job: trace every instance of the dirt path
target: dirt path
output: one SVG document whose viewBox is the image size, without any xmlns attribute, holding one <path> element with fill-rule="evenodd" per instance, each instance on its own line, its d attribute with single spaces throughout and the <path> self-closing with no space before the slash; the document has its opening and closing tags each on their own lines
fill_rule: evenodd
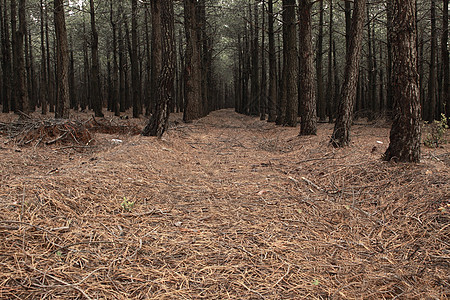
<svg viewBox="0 0 450 300">
<path fill-rule="evenodd" d="M 376 126 L 355 126 L 352 147 L 336 150 L 327 145 L 332 126 L 321 123 L 318 136 L 298 137 L 298 128 L 281 128 L 225 109 L 191 124 L 182 124 L 176 115 L 171 130 L 162 140 L 137 136 L 97 135 L 99 152 L 77 153 L 45 148 L 18 148 L 8 144 L 0 149 L 0 250 L 0 298 L 38 299 L 42 298 L 87 299 L 270 299 L 427 298 L 443 299 L 450 296 L 450 244 L 450 226 L 449 147 L 426 152 L 422 164 L 412 166 L 382 162 L 379 158 L 387 145 L 388 128 Z M 122 138 L 123 144 L 111 145 L 112 138 Z"/>
</svg>

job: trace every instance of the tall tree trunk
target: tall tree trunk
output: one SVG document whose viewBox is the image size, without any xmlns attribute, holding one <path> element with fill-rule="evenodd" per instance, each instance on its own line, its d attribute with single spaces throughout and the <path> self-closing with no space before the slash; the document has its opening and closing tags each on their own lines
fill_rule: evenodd
<svg viewBox="0 0 450 300">
<path fill-rule="evenodd" d="M 141 92 L 141 87 L 140 80 L 138 64 L 138 48 L 137 25 L 137 0 L 131 0 L 132 7 L 131 32 L 131 56 L 130 54 L 131 62 L 132 89 L 133 113 L 133 117 L 138 118 L 140 114 L 142 114 Z"/>
<path fill-rule="evenodd" d="M 125 112 L 126 110 L 127 97 L 126 90 L 126 59 L 127 61 L 124 43 L 123 30 L 122 9 L 121 1 L 119 2 L 118 13 L 117 13 L 119 18 L 118 25 L 118 43 L 119 75 L 119 108 L 120 112 Z"/>
<path fill-rule="evenodd" d="M 186 45 L 185 56 L 184 79 L 185 102 L 185 106 L 183 118 L 184 122 L 190 122 L 199 118 L 202 116 L 201 70 L 201 61 L 199 49 L 199 44 L 197 26 L 197 16 L 196 18 L 197 9 L 195 0 L 184 0 L 184 15 L 185 25 Z"/>
<path fill-rule="evenodd" d="M 0 11 L 0 15 L 2 18 L 1 22 L 1 26 L 2 54 L 2 72 L 3 76 L 2 87 L 2 112 L 7 114 L 10 110 L 11 98 L 11 80 L 12 76 L 11 63 L 11 46 L 9 36 L 9 30 L 8 15 L 7 13 L 8 9 L 7 4 L 5 0 L 3 2 L 3 6 L 4 12 Z"/>
<path fill-rule="evenodd" d="M 437 59 L 436 53 L 437 43 L 436 20 L 436 7 L 435 0 L 431 0 L 431 36 L 430 59 L 429 72 L 428 95 L 428 102 L 426 106 L 428 109 L 427 119 L 429 122 L 433 121 L 436 117 L 436 84 L 437 80 L 436 69 L 436 57 Z"/>
<path fill-rule="evenodd" d="M 98 48 L 98 34 L 96 26 L 95 13 L 94 1 L 90 0 L 90 7 L 91 29 L 91 60 L 92 58 L 91 67 L 91 95 L 92 107 L 94 111 L 96 117 L 103 117 L 104 115 L 102 111 L 102 103 L 100 82 L 100 78 Z"/>
<path fill-rule="evenodd" d="M 11 36 L 12 58 L 11 95 L 11 100 L 10 104 L 12 109 L 15 113 L 18 109 L 18 77 L 19 76 L 18 67 L 19 52 L 17 48 L 18 47 L 17 36 L 17 5 L 16 0 L 10 0 L 10 9 L 11 31 Z"/>
<path fill-rule="evenodd" d="M 392 55 L 393 57 L 392 48 L 392 38 L 391 33 L 393 32 L 392 28 L 393 24 L 393 5 L 391 0 L 386 0 L 386 10 L 387 26 L 386 30 L 387 34 L 387 66 L 386 71 L 387 81 L 386 94 L 387 110 L 390 111 L 393 109 L 393 98 L 392 73 Z"/>
<path fill-rule="evenodd" d="M 327 79 L 326 100 L 327 98 L 326 105 L 329 123 L 333 123 L 334 113 L 334 106 L 333 83 L 333 67 L 332 69 L 333 62 L 332 57 L 333 53 L 332 49 L 333 41 L 333 2 L 334 1 L 330 0 L 329 23 L 329 35 L 328 64 Z"/>
<path fill-rule="evenodd" d="M 162 67 L 162 57 L 161 24 L 160 4 L 161 0 L 157 0 L 155 1 L 151 1 L 150 6 L 151 6 L 152 28 L 152 33 L 151 46 L 152 50 L 151 63 L 151 78 L 150 93 L 151 97 L 150 101 L 151 113 L 153 114 L 155 113 L 157 97 L 156 92 L 158 88 L 158 78 L 160 74 Z"/>
<path fill-rule="evenodd" d="M 443 0 L 443 12 L 442 31 L 441 46 L 441 50 L 443 69 L 443 85 L 442 98 L 445 105 L 447 118 L 450 118 L 450 95 L 449 91 L 450 85 L 449 54 L 448 45 L 448 33 L 449 35 L 448 24 L 449 15 L 448 12 L 448 0 Z"/>
<path fill-rule="evenodd" d="M 55 117 L 68 119 L 69 117 L 70 102 L 69 97 L 69 77 L 68 70 L 69 64 L 68 45 L 66 28 L 64 10 L 64 0 L 54 0 L 54 11 L 55 27 L 57 46 L 57 66 L 58 86 Z"/>
<path fill-rule="evenodd" d="M 311 14 L 312 2 L 309 0 L 300 0 L 299 4 L 300 20 L 300 41 L 301 39 L 299 56 L 300 58 L 300 74 L 299 78 L 301 95 L 300 96 L 300 103 L 301 109 L 300 114 L 301 118 L 300 135 L 315 135 L 317 131 L 316 108 L 316 97 L 314 81 L 314 71 L 313 62 L 314 60 L 312 42 L 312 23 Z"/>
<path fill-rule="evenodd" d="M 344 0 L 345 2 L 344 12 L 345 14 L 345 25 L 346 31 L 345 29 L 346 47 L 346 51 L 347 53 L 350 45 L 351 35 L 351 26 L 352 22 L 351 13 L 352 10 L 351 5 L 351 1 L 349 0 Z M 386 0 L 389 1 L 391 0 Z"/>
<path fill-rule="evenodd" d="M 276 117 L 276 113 L 277 95 L 278 94 L 277 87 L 278 86 L 277 71 L 276 53 L 275 46 L 274 23 L 273 0 L 268 0 L 268 28 L 269 50 L 269 83 L 268 106 L 268 122 L 275 122 Z"/>
<path fill-rule="evenodd" d="M 146 55 L 146 70 L 145 87 L 144 91 L 145 95 L 144 99 L 145 99 L 144 103 L 145 109 L 145 116 L 149 116 L 151 112 L 150 109 L 150 97 L 151 93 L 150 89 L 151 83 L 151 48 L 150 44 L 151 42 L 150 38 L 149 19 L 149 13 L 148 4 L 146 4 L 145 9 L 145 23 Z"/>
<path fill-rule="evenodd" d="M 45 35 L 47 66 L 47 82 L 48 102 L 49 112 L 55 112 L 55 79 L 54 81 L 55 76 L 53 68 L 51 67 L 50 44 L 49 32 L 48 11 L 48 2 L 45 7 Z"/>
<path fill-rule="evenodd" d="M 164 132 L 167 130 L 169 114 L 169 105 L 173 97 L 174 72 L 175 68 L 174 21 L 174 13 L 172 0 L 153 0 L 159 2 L 160 2 L 160 10 L 161 30 L 159 33 L 162 44 L 162 68 L 159 76 L 158 77 L 158 85 L 156 93 L 156 105 L 155 112 L 151 117 L 148 123 L 142 133 L 145 136 L 154 136 L 161 138 Z"/>
<path fill-rule="evenodd" d="M 367 59 L 368 81 L 368 97 L 367 101 L 368 107 L 368 120 L 370 121 L 374 120 L 375 116 L 375 99 L 373 91 L 374 87 L 374 64 L 373 51 L 372 45 L 374 36 L 372 36 L 372 25 L 369 6 L 368 4 L 366 8 L 367 10 L 367 19 L 368 17 L 367 28 L 368 41 L 367 45 L 368 51 Z"/>
<path fill-rule="evenodd" d="M 113 6 L 113 0 L 110 0 L 110 22 L 112 29 L 112 47 L 113 55 L 112 74 L 111 78 L 112 84 L 112 93 L 111 98 L 114 112 L 115 116 L 120 116 L 120 109 L 119 86 L 119 71 L 117 53 L 117 21 L 114 17 Z"/>
<path fill-rule="evenodd" d="M 285 34 L 286 41 L 284 50 L 285 62 L 284 68 L 285 70 L 285 77 L 284 79 L 286 87 L 284 96 L 286 100 L 286 114 L 284 122 L 284 125 L 294 127 L 297 125 L 298 108 L 298 56 L 297 43 L 296 20 L 296 0 L 283 0 L 283 26 L 286 26 L 286 36 Z"/>
<path fill-rule="evenodd" d="M 346 56 L 346 62 L 344 78 L 338 110 L 338 114 L 331 140 L 332 145 L 335 147 L 341 147 L 349 145 L 350 139 L 350 132 L 354 102 L 356 97 L 358 79 L 360 56 L 362 42 L 363 28 L 365 18 L 366 0 L 355 0 L 354 10 L 352 19 L 351 32 L 351 36 L 348 50 Z"/>
<path fill-rule="evenodd" d="M 255 0 L 254 7 L 254 18 L 250 25 L 251 35 L 251 71 L 251 92 L 250 111 L 250 115 L 258 115 L 260 97 L 259 76 L 259 59 L 258 26 L 258 9 L 256 0 Z M 251 7 L 251 4 L 248 6 Z M 251 9 L 250 14 L 251 16 Z"/>
<path fill-rule="evenodd" d="M 266 21 L 264 4 L 263 0 L 262 14 L 261 37 L 261 81 L 260 85 L 261 89 L 260 102 L 259 108 L 260 116 L 260 120 L 265 120 L 266 116 L 267 104 L 267 89 L 266 85 L 267 85 L 266 62 L 266 46 L 265 48 Z"/>
<path fill-rule="evenodd" d="M 384 159 L 388 161 L 392 159 L 408 162 L 419 162 L 420 158 L 420 108 L 417 67 L 416 34 L 415 9 L 414 0 L 397 0 L 393 2 L 393 24 L 392 28 L 393 58 L 393 72 L 392 76 L 393 84 L 395 116 L 390 135 L 390 144 L 384 155 Z"/>
<path fill-rule="evenodd" d="M 323 63 L 323 35 L 324 13 L 324 9 L 323 4 L 324 0 L 320 0 L 319 3 L 320 4 L 319 11 L 320 9 L 319 16 L 319 33 L 317 39 L 317 50 L 316 63 L 317 97 L 317 111 L 320 121 L 325 121 L 326 115 L 326 104 L 324 96 L 323 79 L 323 67 L 322 69 Z"/>
<path fill-rule="evenodd" d="M 17 60 L 17 70 L 16 68 L 17 76 L 17 96 L 18 110 L 27 113 L 29 112 L 28 94 L 27 90 L 26 71 L 25 61 L 24 44 L 26 36 L 26 27 L 25 0 L 19 0 L 19 26 L 17 32 L 15 33 L 16 37 L 17 48 L 16 49 L 18 57 Z"/>
</svg>

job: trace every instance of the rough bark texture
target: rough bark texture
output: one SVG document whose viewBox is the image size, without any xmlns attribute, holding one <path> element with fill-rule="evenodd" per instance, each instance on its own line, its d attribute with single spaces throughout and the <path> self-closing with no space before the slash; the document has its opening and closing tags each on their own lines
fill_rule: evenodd
<svg viewBox="0 0 450 300">
<path fill-rule="evenodd" d="M 334 106 L 333 83 L 333 74 L 332 63 L 333 53 L 332 49 L 333 39 L 333 4 L 332 0 L 330 0 L 329 23 L 329 38 L 328 61 L 328 72 L 327 76 L 326 101 L 326 107 L 329 123 L 333 123 L 334 113 Z"/>
<path fill-rule="evenodd" d="M 132 90 L 133 112 L 133 117 L 138 118 L 140 114 L 142 114 L 141 89 L 141 80 L 139 75 L 138 56 L 138 47 L 137 24 L 137 0 L 131 0 L 132 6 L 131 31 L 131 56 L 130 54 L 131 62 Z"/>
<path fill-rule="evenodd" d="M 320 4 L 319 11 L 320 9 L 319 16 L 319 31 L 317 39 L 317 50 L 316 63 L 317 97 L 317 113 L 320 121 L 325 121 L 326 115 L 326 104 L 324 96 L 323 77 L 323 38 L 324 32 L 323 34 L 324 14 L 324 8 L 323 4 L 324 0 L 320 0 L 319 3 Z M 302 5 L 301 3 L 305 1 L 300 0 L 300 5 Z M 305 2 L 311 2 L 310 0 Z M 300 42 L 300 47 L 302 44 Z"/>
<path fill-rule="evenodd" d="M 186 123 L 199 118 L 202 116 L 201 73 L 201 64 L 199 48 L 199 42 L 197 29 L 196 4 L 196 0 L 184 0 L 185 31 L 186 37 L 185 65 L 184 76 L 185 106 L 183 118 Z"/>
<path fill-rule="evenodd" d="M 45 44 L 45 33 L 44 28 L 45 22 L 44 7 L 43 0 L 40 0 L 40 35 L 41 41 L 40 45 L 41 49 L 41 59 L 40 82 L 40 90 L 39 97 L 40 95 L 41 112 L 44 116 L 47 112 L 48 94 L 47 88 L 48 84 L 47 77 L 46 53 Z"/>
<path fill-rule="evenodd" d="M 352 19 L 351 34 L 348 50 L 346 56 L 346 63 L 343 84 L 338 109 L 338 114 L 333 133 L 331 138 L 331 142 L 334 147 L 341 147 L 349 145 L 350 139 L 350 131 L 352 119 L 353 108 L 356 96 L 358 79 L 360 56 L 362 42 L 363 28 L 365 18 L 366 4 L 366 0 L 355 0 L 354 10 Z"/>
<path fill-rule="evenodd" d="M 19 26 L 17 32 L 15 33 L 16 37 L 17 48 L 16 49 L 18 58 L 17 59 L 17 87 L 17 99 L 18 109 L 23 112 L 28 113 L 29 109 L 28 97 L 26 75 L 26 70 L 24 50 L 24 46 L 26 35 L 26 29 L 25 0 L 19 0 Z"/>
<path fill-rule="evenodd" d="M 155 1 L 150 1 L 151 11 L 152 33 L 151 38 L 151 46 L 152 50 L 151 55 L 151 68 L 150 101 L 150 111 L 152 115 L 155 111 L 157 98 L 156 92 L 158 87 L 158 77 L 161 71 L 162 65 L 162 51 L 161 44 L 162 46 L 161 35 L 161 25 L 160 4 L 160 0 Z"/>
<path fill-rule="evenodd" d="M 450 86 L 449 53 L 447 45 L 448 43 L 448 33 L 449 35 L 448 26 L 448 20 L 449 16 L 448 11 L 448 0 L 443 0 L 443 15 L 441 47 L 442 58 L 443 68 L 443 101 L 445 105 L 447 117 L 450 117 L 450 92 L 449 90 Z"/>
<path fill-rule="evenodd" d="M 151 117 L 148 123 L 142 133 L 145 136 L 156 136 L 160 139 L 166 130 L 168 125 L 169 109 L 169 105 L 173 97 L 173 91 L 175 64 L 174 49 L 175 51 L 174 40 L 174 17 L 173 4 L 172 0 L 153 0 L 160 2 L 161 29 L 160 33 L 160 39 L 162 42 L 162 68 L 159 76 L 158 77 L 158 84 L 156 94 L 156 103 L 155 112 Z"/>
<path fill-rule="evenodd" d="M 112 82 L 112 94 L 111 96 L 112 106 L 115 116 L 120 116 L 120 109 L 119 86 L 119 72 L 117 48 L 117 22 L 114 17 L 113 8 L 113 1 L 111 0 L 110 5 L 110 21 L 112 29 L 112 47 L 113 55 L 112 74 L 111 78 Z"/>
<path fill-rule="evenodd" d="M 69 96 L 69 64 L 68 45 L 66 28 L 64 10 L 64 0 L 55 0 L 54 5 L 55 5 L 54 10 L 55 25 L 57 48 L 57 73 L 58 79 L 57 102 L 55 114 L 55 118 L 69 118 L 70 101 Z"/>
<path fill-rule="evenodd" d="M 311 10 L 312 4 L 310 0 L 300 0 L 299 8 L 300 12 L 300 29 L 299 33 L 301 42 L 299 50 L 300 66 L 300 73 L 299 77 L 300 85 L 300 107 L 301 109 L 300 114 L 301 118 L 300 135 L 314 135 L 317 131 L 316 106 L 316 97 L 314 79 L 314 69 L 313 65 L 314 61 L 312 42 L 312 29 Z"/>
<path fill-rule="evenodd" d="M 91 44 L 91 57 L 92 61 L 91 70 L 91 95 L 92 107 L 94 111 L 96 117 L 103 117 L 102 108 L 102 104 L 100 84 L 100 77 L 98 49 L 98 33 L 96 27 L 95 16 L 95 12 L 94 1 L 90 0 L 90 6 L 91 28 L 91 33 L 92 37 Z"/>
<path fill-rule="evenodd" d="M 428 96 L 428 102 L 426 106 L 428 108 L 428 112 L 426 115 L 426 119 L 431 123 L 436 117 L 436 107 L 437 103 L 436 94 L 436 85 L 437 81 L 436 66 L 436 53 L 437 43 L 436 20 L 436 9 L 435 0 L 431 0 L 431 39 L 430 54 L 429 73 Z M 396 22 L 396 20 L 393 21 Z"/>
<path fill-rule="evenodd" d="M 393 55 L 393 71 L 392 78 L 395 115 L 390 135 L 390 144 L 384 155 L 384 160 L 389 160 L 393 159 L 406 162 L 418 162 L 420 159 L 420 107 L 418 82 L 416 41 L 415 7 L 413 0 L 395 0 L 393 3 L 393 24 L 392 33 Z"/>
<path fill-rule="evenodd" d="M 274 122 L 276 117 L 277 90 L 277 80 L 276 52 L 275 48 L 274 25 L 273 4 L 273 0 L 268 0 L 268 29 L 269 51 L 269 81 L 268 104 L 268 122 Z"/>
<path fill-rule="evenodd" d="M 8 9 L 5 0 L 3 3 L 4 12 L 0 12 L 0 16 L 2 17 L 1 23 L 2 29 L 1 33 L 2 33 L 1 39 L 2 41 L 2 71 L 3 75 L 2 88 L 2 113 L 8 113 L 10 109 L 11 95 L 11 78 L 12 74 L 11 69 L 11 46 L 9 36 L 8 14 L 7 13 Z"/>
<path fill-rule="evenodd" d="M 296 20 L 296 15 L 295 11 L 296 7 L 296 0 L 283 0 L 283 20 L 286 26 L 286 34 L 285 36 L 286 40 L 284 52 L 285 58 L 285 62 L 284 69 L 286 70 L 284 79 L 286 87 L 284 96 L 286 99 L 286 114 L 284 122 L 284 125 L 294 127 L 297 125 L 298 108 L 298 56 L 297 43 Z"/>
</svg>

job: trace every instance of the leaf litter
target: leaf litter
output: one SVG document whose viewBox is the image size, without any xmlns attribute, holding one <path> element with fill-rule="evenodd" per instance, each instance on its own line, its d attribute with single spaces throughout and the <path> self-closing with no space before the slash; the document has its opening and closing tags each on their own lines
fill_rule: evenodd
<svg viewBox="0 0 450 300">
<path fill-rule="evenodd" d="M 449 144 L 437 149 L 424 148 L 422 163 L 412 165 L 381 161 L 380 157 L 388 145 L 389 126 L 354 125 L 352 144 L 349 148 L 335 149 L 327 145 L 333 125 L 319 124 L 318 136 L 298 137 L 298 128 L 280 127 L 226 110 L 221 110 L 191 124 L 183 124 L 179 113 L 171 116 L 171 129 L 161 140 L 135 135 L 146 120 L 96 120 L 118 126 L 105 130 L 85 129 L 94 141 L 81 151 L 72 140 L 61 139 L 53 143 L 35 143 L 44 135 L 28 134 L 29 144 L 20 143 L 19 133 L 12 142 L 10 134 L 0 135 L 0 299 L 332 299 L 445 299 L 450 297 L 450 225 Z M 78 124 L 93 122 L 78 114 Z M 67 127 L 63 128 L 54 135 L 61 136 Z M 120 139 L 123 143 L 111 143 L 111 139 Z M 1 124 L 15 124 L 11 119 Z"/>
</svg>

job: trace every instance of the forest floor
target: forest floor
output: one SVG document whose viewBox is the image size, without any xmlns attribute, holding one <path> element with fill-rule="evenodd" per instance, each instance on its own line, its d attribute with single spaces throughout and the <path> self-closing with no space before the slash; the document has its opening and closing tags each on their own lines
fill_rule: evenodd
<svg viewBox="0 0 450 300">
<path fill-rule="evenodd" d="M 394 299 L 450 299 L 450 143 L 434 150 L 424 147 L 420 164 L 385 162 L 380 159 L 388 144 L 389 125 L 382 121 L 353 125 L 351 147 L 336 150 L 328 144 L 332 129 L 331 124 L 319 124 L 318 136 L 298 137 L 298 128 L 281 127 L 227 110 L 220 110 L 190 124 L 182 124 L 180 114 L 171 115 L 170 129 L 161 140 L 120 131 L 91 133 L 87 146 L 74 146 L 53 140 L 47 144 L 36 138 L 22 143 L 8 137 L 6 130 L 0 136 L 0 299 Z M 108 122 L 126 127 L 143 127 L 145 120 L 123 120 L 107 115 Z M 0 114 L 0 125 L 15 121 L 17 116 Z M 75 117 L 87 121 L 87 115 L 79 114 Z"/>
</svg>

